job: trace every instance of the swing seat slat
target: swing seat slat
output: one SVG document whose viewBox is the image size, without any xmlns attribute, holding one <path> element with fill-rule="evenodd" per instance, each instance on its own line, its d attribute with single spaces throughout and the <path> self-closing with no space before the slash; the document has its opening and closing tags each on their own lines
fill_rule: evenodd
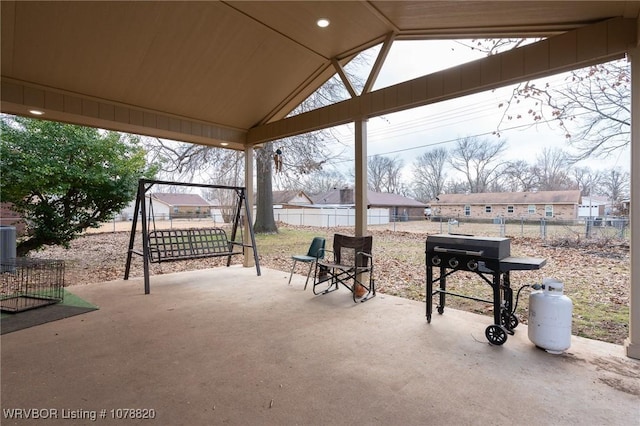
<svg viewBox="0 0 640 426">
<path fill-rule="evenodd" d="M 225 230 L 220 228 L 193 228 L 187 229 L 157 230 L 149 232 L 148 238 L 150 262 L 155 263 L 170 261 L 238 255 L 243 253 L 242 249 L 245 245 L 241 243 L 228 240 Z M 241 247 L 239 251 L 233 249 L 236 247 Z"/>
</svg>

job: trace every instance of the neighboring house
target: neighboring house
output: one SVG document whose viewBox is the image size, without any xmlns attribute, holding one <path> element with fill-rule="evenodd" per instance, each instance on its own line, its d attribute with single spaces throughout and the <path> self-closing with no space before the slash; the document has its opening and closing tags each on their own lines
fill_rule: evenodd
<svg viewBox="0 0 640 426">
<path fill-rule="evenodd" d="M 198 218 L 211 217 L 211 204 L 198 194 L 176 193 L 152 193 L 150 196 L 153 203 L 154 213 L 156 213 L 156 206 L 164 208 L 168 208 L 170 218 L 182 218 L 186 217 L 193 218 Z"/>
<path fill-rule="evenodd" d="M 147 214 L 152 214 L 155 219 L 160 220 L 164 220 L 180 218 L 210 218 L 212 214 L 212 205 L 199 195 L 195 194 L 179 193 L 151 193 L 146 199 L 146 206 Z M 135 199 L 124 209 L 120 213 L 121 220 L 131 220 L 134 215 Z M 151 203 L 148 202 L 151 197 Z"/>
<path fill-rule="evenodd" d="M 413 199 L 396 194 L 386 193 L 380 193 L 368 190 L 367 195 L 367 205 L 368 209 L 375 208 L 389 209 L 389 221 L 424 220 L 425 209 L 427 205 Z M 323 194 L 313 197 L 314 205 L 347 206 L 353 206 L 355 202 L 354 190 L 350 188 L 335 189 Z"/>
<path fill-rule="evenodd" d="M 569 220 L 578 219 L 578 210 L 581 203 L 581 194 L 579 190 L 561 191 L 515 192 L 493 193 L 443 194 L 430 203 L 434 216 L 454 218 L 491 219 L 499 217 L 518 219 L 546 219 Z"/>
<path fill-rule="evenodd" d="M 583 196 L 579 208 L 578 213 L 578 217 L 582 218 L 597 217 L 608 216 L 613 213 L 613 207 L 611 203 L 606 197 L 600 196 Z"/>
<path fill-rule="evenodd" d="M 308 206 L 314 203 L 312 200 L 304 191 L 291 190 L 287 191 L 273 191 L 273 202 L 274 208 L 278 207 L 285 208 L 294 208 L 302 206 Z"/>
</svg>

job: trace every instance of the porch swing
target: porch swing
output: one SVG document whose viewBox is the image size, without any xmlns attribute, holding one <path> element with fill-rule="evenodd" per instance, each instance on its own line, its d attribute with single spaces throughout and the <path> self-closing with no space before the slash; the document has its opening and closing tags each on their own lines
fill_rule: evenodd
<svg viewBox="0 0 640 426">
<path fill-rule="evenodd" d="M 247 202 L 245 188 L 228 186 L 140 179 L 138 186 L 124 276 L 124 280 L 128 281 L 133 253 L 143 257 L 144 283 L 145 294 L 150 294 L 149 264 L 183 260 L 216 257 L 227 257 L 226 267 L 230 266 L 232 256 L 241 255 L 246 256 L 246 249 L 252 249 L 257 276 L 261 275 L 257 250 L 251 216 L 251 209 Z M 145 200 L 149 191 L 156 184 L 163 185 L 195 187 L 213 189 L 221 189 L 233 191 L 236 195 L 233 210 L 231 234 L 229 239 L 224 228 L 215 227 L 178 229 L 156 229 L 152 198 L 149 196 L 149 212 Z M 142 222 L 142 251 L 134 249 L 135 239 L 137 234 L 138 214 Z M 242 220 L 243 206 L 251 244 L 245 243 Z M 238 235 L 238 227 L 240 239 L 235 239 Z"/>
</svg>

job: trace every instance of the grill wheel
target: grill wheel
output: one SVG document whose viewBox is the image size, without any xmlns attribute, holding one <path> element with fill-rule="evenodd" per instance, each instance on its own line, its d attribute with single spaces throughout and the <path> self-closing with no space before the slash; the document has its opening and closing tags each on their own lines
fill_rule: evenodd
<svg viewBox="0 0 640 426">
<path fill-rule="evenodd" d="M 497 345 L 501 345 L 505 343 L 507 339 L 507 334 L 503 327 L 498 325 L 491 325 L 486 328 L 485 335 L 488 340 L 491 344 Z"/>
<path fill-rule="evenodd" d="M 509 330 L 513 330 L 519 325 L 519 321 L 517 317 L 513 314 L 503 313 L 501 316 L 501 321 L 503 326 L 504 326 Z"/>
</svg>

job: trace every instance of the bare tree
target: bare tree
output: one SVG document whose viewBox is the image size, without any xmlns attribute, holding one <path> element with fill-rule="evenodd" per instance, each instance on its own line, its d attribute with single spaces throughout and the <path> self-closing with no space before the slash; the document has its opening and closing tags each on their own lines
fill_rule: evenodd
<svg viewBox="0 0 640 426">
<path fill-rule="evenodd" d="M 502 183 L 503 189 L 509 192 L 526 192 L 534 190 L 538 187 L 538 178 L 535 172 L 535 168 L 530 165 L 526 160 L 519 160 L 512 162 L 508 162 L 502 173 Z"/>
<path fill-rule="evenodd" d="M 277 227 L 273 215 L 272 191 L 273 183 L 273 177 L 272 168 L 274 156 L 279 149 L 281 153 L 282 168 L 276 173 L 277 179 L 282 182 L 292 179 L 298 179 L 303 175 L 322 169 L 323 165 L 332 159 L 338 158 L 340 154 L 332 153 L 328 148 L 329 140 L 335 139 L 330 129 L 317 132 L 313 132 L 277 141 L 266 143 L 256 157 L 257 183 L 257 191 L 256 216 L 254 228 L 256 232 L 267 233 L 277 233 Z M 340 79 L 335 75 L 295 109 L 290 115 L 294 115 L 319 108 L 345 99 L 349 96 L 348 92 Z M 368 55 L 364 54 L 356 56 L 351 62 L 351 67 L 344 69 L 354 87 L 359 89 L 363 87 L 365 82 L 357 72 L 360 66 L 365 66 L 369 59 Z"/>
<path fill-rule="evenodd" d="M 398 186 L 394 193 L 405 197 L 409 197 L 409 198 L 413 196 L 413 193 L 412 188 L 407 185 L 403 182 L 401 181 Z"/>
<path fill-rule="evenodd" d="M 447 163 L 448 151 L 444 148 L 437 148 L 426 152 L 417 158 L 413 164 L 413 189 L 416 199 L 423 202 L 428 202 L 443 192 L 447 175 L 445 169 Z"/>
<path fill-rule="evenodd" d="M 342 188 L 346 186 L 346 179 L 344 175 L 337 171 L 320 170 L 309 175 L 309 177 L 301 181 L 299 186 L 290 188 L 291 189 L 304 189 L 308 195 L 316 195 L 325 193 L 336 188 Z"/>
<path fill-rule="evenodd" d="M 514 38 L 512 39 L 476 39 L 469 41 L 464 40 L 460 41 L 457 41 L 458 44 L 472 50 L 477 50 L 490 56 L 501 52 L 517 48 L 535 40 L 536 39 L 530 39 Z"/>
<path fill-rule="evenodd" d="M 541 84 L 531 81 L 521 83 L 515 87 L 510 98 L 499 105 L 505 111 L 498 126 L 498 134 L 505 121 L 528 117 L 532 123 L 548 122 L 556 125 L 564 131 L 566 139 L 577 152 L 571 158 L 572 163 L 594 156 L 605 157 L 627 147 L 630 142 L 631 111 L 630 106 L 631 89 L 630 64 L 625 60 L 617 60 L 572 71 L 567 75 L 563 86 L 553 88 L 549 83 Z M 513 106 L 530 105 L 525 114 L 510 113 Z"/>
<path fill-rule="evenodd" d="M 569 176 L 569 169 L 570 163 L 569 158 L 566 152 L 558 148 L 545 148 L 537 157 L 534 167 L 534 173 L 536 174 L 538 182 L 538 189 L 545 191 L 570 189 L 576 186 Z"/>
<path fill-rule="evenodd" d="M 226 152 L 226 156 L 225 167 L 211 170 L 208 176 L 208 181 L 217 185 L 232 186 L 243 186 L 244 153 L 237 151 Z M 237 197 L 235 192 L 227 189 L 209 189 L 202 192 L 204 198 L 208 201 L 216 205 L 220 211 L 225 222 L 230 223 L 237 209 Z"/>
<path fill-rule="evenodd" d="M 377 155 L 368 159 L 368 188 L 376 192 L 395 193 L 400 192 L 402 186 L 400 180 L 400 173 L 403 166 L 403 161 L 397 157 L 392 158 Z"/>
<path fill-rule="evenodd" d="M 602 180 L 602 173 L 595 171 L 588 167 L 573 167 L 569 170 L 573 180 L 576 184 L 578 189 L 580 189 L 582 195 L 591 195 L 599 192 L 599 187 Z"/>
<path fill-rule="evenodd" d="M 148 162 L 162 164 L 157 178 L 165 180 L 174 180 L 186 182 L 205 182 L 218 185 L 231 186 L 243 186 L 244 156 L 242 152 L 193 144 L 153 138 L 145 138 L 145 148 L 147 152 Z M 209 201 L 215 203 L 220 208 L 224 220 L 229 222 L 235 209 L 236 195 L 230 190 L 211 189 L 202 192 L 203 197 Z M 158 186 L 157 190 L 163 192 L 185 192 L 189 188 L 177 186 Z"/>
<path fill-rule="evenodd" d="M 572 147 L 577 150 L 577 154 L 573 156 L 572 161 L 578 161 L 592 156 L 605 157 L 620 149 L 628 146 L 630 139 L 630 68 L 627 62 L 621 60 L 593 66 L 571 72 L 567 78 L 565 88 L 553 89 L 548 86 L 540 87 L 530 83 L 519 86 L 515 96 L 533 100 L 536 107 L 529 110 L 529 116 L 535 120 L 552 119 L 565 131 L 565 135 Z"/>
<path fill-rule="evenodd" d="M 318 172 L 322 172 L 327 163 L 338 158 L 341 154 L 329 149 L 327 140 L 333 139 L 331 129 L 319 132 L 315 132 L 291 137 L 270 144 L 270 147 L 280 151 L 281 170 L 276 170 L 273 176 L 274 187 L 281 190 L 290 189 L 302 189 L 301 185 L 310 176 Z"/>
<path fill-rule="evenodd" d="M 626 59 L 622 59 L 575 70 L 567 74 L 564 86 L 555 88 L 546 83 L 541 84 L 533 81 L 526 81 L 516 85 L 510 97 L 498 106 L 505 111 L 497 128 L 498 135 L 505 121 L 529 118 L 530 122 L 535 123 L 547 122 L 554 123 L 563 130 L 570 145 L 576 149 L 576 154 L 571 157 L 571 161 L 575 162 L 592 156 L 605 157 L 629 145 L 631 116 L 630 105 L 631 82 L 630 73 L 630 64 Z M 537 39 L 483 39 L 461 44 L 471 49 L 480 51 L 490 55 L 522 46 Z M 513 107 L 527 105 L 526 112 L 522 114 L 512 111 Z"/>
<path fill-rule="evenodd" d="M 235 151 L 214 148 L 207 146 L 167 140 L 156 138 L 144 138 L 143 140 L 147 155 L 147 162 L 161 164 L 161 169 L 158 175 L 159 179 L 191 181 L 200 181 L 204 180 L 213 183 L 224 185 L 228 184 L 237 185 L 242 178 L 242 168 L 238 169 L 237 164 L 242 162 L 243 156 L 239 157 Z M 220 181 L 211 181 L 216 178 Z"/>
<path fill-rule="evenodd" d="M 504 178 L 504 174 L 502 172 L 498 177 L 490 182 L 485 190 L 486 192 L 493 193 L 505 192 Z"/>
<path fill-rule="evenodd" d="M 452 167 L 463 174 L 465 178 L 470 192 L 475 193 L 486 192 L 493 182 L 499 178 L 501 172 L 504 168 L 504 163 L 500 160 L 500 156 L 506 148 L 507 140 L 493 141 L 471 137 L 467 137 L 458 140 L 455 147 L 451 151 L 449 162 Z"/>
<path fill-rule="evenodd" d="M 613 168 L 606 171 L 603 175 L 601 186 L 601 193 L 607 196 L 609 200 L 611 200 L 618 211 L 622 211 L 621 207 L 622 201 L 629 198 L 629 187 L 630 177 L 628 172 L 623 172 L 618 169 Z"/>
<path fill-rule="evenodd" d="M 454 180 L 452 179 L 446 182 L 442 192 L 452 194 L 461 194 L 469 192 L 468 182 L 461 180 Z"/>
</svg>

